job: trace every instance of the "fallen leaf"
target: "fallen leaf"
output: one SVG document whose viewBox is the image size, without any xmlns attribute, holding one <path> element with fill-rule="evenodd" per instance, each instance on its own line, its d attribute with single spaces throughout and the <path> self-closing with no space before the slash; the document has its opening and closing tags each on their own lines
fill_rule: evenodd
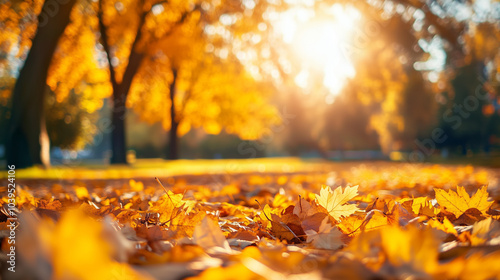
<svg viewBox="0 0 500 280">
<path fill-rule="evenodd" d="M 434 273 L 435 273 L 438 267 L 438 241 L 432 231 L 428 229 L 420 229 L 415 226 L 410 225 L 405 229 L 395 226 L 390 226 L 377 230 L 363 233 L 355 237 L 345 250 L 352 253 L 355 257 L 365 261 L 367 266 L 382 274 L 395 275 L 403 276 L 407 274 L 427 275 L 427 278 Z"/>
<path fill-rule="evenodd" d="M 429 201 L 427 197 L 418 197 L 414 199 L 413 200 L 412 205 L 412 209 L 415 214 L 420 215 L 424 215 L 430 217 L 434 217 L 439 213 L 439 209 L 435 208 L 432 204 L 431 201 Z"/>
<path fill-rule="evenodd" d="M 193 239 L 196 244 L 203 248 L 207 250 L 216 247 L 226 252 L 230 253 L 231 249 L 228 242 L 225 237 L 220 228 L 209 216 L 205 216 L 205 217 L 198 226 L 194 229 Z"/>
<path fill-rule="evenodd" d="M 320 190 L 320 195 L 315 195 L 319 205 L 323 207 L 329 215 L 333 217 L 335 220 L 340 221 L 340 217 L 347 217 L 354 213 L 358 208 L 355 204 L 345 204 L 350 200 L 358 195 L 358 186 L 351 187 L 347 186 L 343 192 L 341 187 L 337 187 L 333 192 L 329 186 L 325 186 Z"/>
<path fill-rule="evenodd" d="M 457 192 L 450 190 L 448 192 L 442 189 L 437 188 L 433 189 L 435 190 L 436 199 L 441 206 L 446 207 L 446 211 L 447 210 L 454 214 L 457 218 L 469 209 L 474 208 L 478 209 L 481 213 L 486 214 L 486 212 L 491 206 L 493 202 L 488 202 L 488 194 L 486 186 L 481 187 L 471 198 L 467 192 L 466 192 L 464 187 L 457 186 Z"/>
<path fill-rule="evenodd" d="M 389 220 L 386 215 L 382 212 L 378 210 L 372 210 L 365 216 L 357 215 L 353 215 L 347 218 L 342 220 L 338 225 L 339 229 L 344 233 L 351 236 L 357 234 L 361 232 L 368 231 L 380 228 L 388 225 Z"/>
<path fill-rule="evenodd" d="M 37 226 L 37 233 L 40 237 L 44 251 L 47 255 L 45 257 L 50 259 L 53 267 L 53 278 L 59 279 L 150 279 L 147 275 L 141 274 L 134 270 L 127 264 L 117 262 L 111 257 L 117 251 L 113 246 L 102 237 L 106 235 L 102 223 L 93 220 L 80 210 L 72 210 L 63 214 L 59 221 L 55 226 L 52 222 L 41 221 Z M 74 238 L 79 236 L 86 238 Z"/>
<path fill-rule="evenodd" d="M 436 219 L 432 219 L 428 221 L 428 225 L 433 228 L 437 229 L 449 234 L 454 234 L 452 235 L 458 236 L 457 230 L 455 228 L 451 222 L 445 217 L 443 221 L 443 223 L 441 223 Z"/>
<path fill-rule="evenodd" d="M 274 236 L 282 240 L 286 240 L 295 243 L 299 243 L 305 234 L 300 224 L 300 220 L 297 216 L 293 214 L 285 215 L 282 217 L 277 216 L 279 215 L 271 214 L 271 231 Z"/>
<path fill-rule="evenodd" d="M 307 237 L 307 241 L 305 242 L 311 243 L 315 247 L 321 249 L 325 249 L 334 250 L 340 248 L 343 244 L 340 238 L 342 234 L 336 227 L 332 227 L 328 222 L 329 220 L 326 216 L 321 223 L 318 231 L 310 230 L 306 231 Z"/>
<path fill-rule="evenodd" d="M 479 221 L 484 219 L 486 217 L 483 217 L 481 212 L 477 209 L 475 208 L 472 208 L 468 209 L 455 220 L 453 222 L 454 224 L 459 225 L 471 225 Z"/>
</svg>

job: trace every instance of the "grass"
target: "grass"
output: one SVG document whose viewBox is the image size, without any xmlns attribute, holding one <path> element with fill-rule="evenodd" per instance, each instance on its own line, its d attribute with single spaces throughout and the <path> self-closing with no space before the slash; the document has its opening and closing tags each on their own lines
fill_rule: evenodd
<svg viewBox="0 0 500 280">
<path fill-rule="evenodd" d="M 346 169 L 359 164 L 368 163 L 379 167 L 406 164 L 405 162 L 377 161 L 365 161 L 335 162 L 318 159 L 304 159 L 292 157 L 276 158 L 236 159 L 209 159 L 187 160 L 137 159 L 133 164 L 125 165 L 111 165 L 83 163 L 79 165 L 60 165 L 49 168 L 36 167 L 16 170 L 16 179 L 64 179 L 68 180 L 75 179 L 120 179 L 143 178 L 165 177 L 181 175 L 224 174 L 253 173 L 285 173 L 308 172 L 329 172 L 335 170 Z M 488 167 L 500 167 L 500 161 L 499 157 L 481 158 L 463 158 L 442 160 L 444 159 L 432 156 L 426 164 L 457 165 L 468 165 Z M 0 172 L 0 179 L 8 178 L 6 172 Z"/>
<path fill-rule="evenodd" d="M 62 165 L 49 168 L 34 167 L 26 169 L 16 170 L 16 179 L 115 179 L 149 177 L 165 177 L 177 175 L 220 174 L 249 173 L 254 172 L 286 173 L 293 172 L 300 172 L 316 170 L 320 170 L 322 166 L 329 165 L 328 161 L 318 160 L 303 160 L 299 158 L 288 157 L 286 158 L 231 159 L 205 160 L 181 160 L 171 161 L 159 159 L 137 159 L 134 164 L 126 165 L 87 165 L 83 164 L 78 166 Z M 0 176 L 3 180 L 8 175 L 4 171 Z"/>
</svg>

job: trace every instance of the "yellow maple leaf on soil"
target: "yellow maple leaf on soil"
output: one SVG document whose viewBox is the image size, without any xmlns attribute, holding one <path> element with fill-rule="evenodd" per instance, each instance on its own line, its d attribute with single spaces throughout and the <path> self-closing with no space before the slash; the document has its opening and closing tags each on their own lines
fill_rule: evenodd
<svg viewBox="0 0 500 280">
<path fill-rule="evenodd" d="M 333 192 L 330 187 L 326 186 L 320 190 L 320 195 L 316 195 L 316 198 L 319 205 L 325 208 L 328 214 L 332 216 L 335 220 L 339 221 L 341 217 L 347 217 L 354 213 L 359 208 L 355 205 L 351 204 L 345 204 L 350 200 L 358 195 L 358 186 L 351 187 L 347 186 L 342 193 L 342 187 L 338 187 Z"/>
<path fill-rule="evenodd" d="M 487 202 L 488 196 L 487 187 L 485 186 L 481 187 L 471 198 L 467 192 L 466 192 L 464 187 L 457 186 L 457 192 L 450 190 L 448 192 L 442 189 L 435 189 L 436 199 L 440 205 L 446 207 L 446 210 L 452 213 L 457 217 L 461 215 L 469 209 L 473 208 L 477 209 L 484 214 L 489 209 L 493 202 Z"/>
</svg>

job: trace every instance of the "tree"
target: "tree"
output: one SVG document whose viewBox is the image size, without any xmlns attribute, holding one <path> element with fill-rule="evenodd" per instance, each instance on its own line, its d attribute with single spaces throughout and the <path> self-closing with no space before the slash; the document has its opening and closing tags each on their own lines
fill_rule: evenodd
<svg viewBox="0 0 500 280">
<path fill-rule="evenodd" d="M 113 1 L 100 1 L 98 14 L 102 45 L 107 55 L 111 83 L 113 90 L 113 122 L 114 126 L 113 135 L 113 163 L 125 163 L 125 103 L 131 106 L 144 96 L 136 97 L 131 101 L 127 101 L 132 86 L 139 88 L 149 84 L 140 77 L 160 75 L 160 79 L 164 79 L 168 74 L 172 77 L 169 83 L 169 90 L 161 87 L 161 94 L 170 94 L 169 100 L 176 100 L 177 83 L 185 82 L 191 79 L 190 83 L 194 83 L 194 76 L 190 78 L 178 77 L 180 75 L 187 75 L 186 64 L 197 64 L 193 62 L 182 62 L 184 57 L 181 53 L 186 51 L 179 49 L 173 53 L 168 51 L 178 46 L 184 44 L 187 50 L 191 49 L 191 44 L 197 45 L 195 37 L 176 38 L 172 33 L 181 27 L 185 29 L 193 28 L 192 32 L 205 38 L 204 29 L 212 23 L 218 23 L 220 16 L 232 17 L 239 22 L 253 18 L 260 18 L 262 5 L 253 6 L 249 8 L 239 2 L 230 2 L 218 1 L 202 3 L 194 2 L 157 2 L 133 1 L 127 5 L 119 4 L 119 10 Z M 177 129 L 186 131 L 187 122 L 181 122 L 176 109 L 176 101 L 168 103 L 158 103 L 162 105 L 170 105 L 170 112 L 173 116 L 168 125 L 171 130 L 171 151 L 172 157 L 176 157 Z M 140 66 L 146 61 L 156 64 L 165 65 L 166 68 L 144 74 L 139 73 L 145 69 Z M 184 98 L 186 101 L 195 95 L 193 88 L 189 93 L 190 98 Z M 150 113 L 141 110 L 147 120 Z M 215 125 L 212 120 L 212 131 L 221 124 Z M 145 91 L 151 92 L 158 90 L 153 87 Z M 246 10 L 251 10 L 248 16 L 244 16 Z M 244 73 L 240 77 L 249 80 Z M 244 32 L 242 27 L 238 32 Z M 257 25 L 251 25 L 254 29 Z M 245 25 L 249 24 L 248 20 Z"/>
<path fill-rule="evenodd" d="M 46 81 L 51 60 L 58 42 L 70 20 L 70 13 L 77 0 L 70 0 L 60 3 L 51 0 L 44 2 L 39 15 L 35 34 L 31 42 L 31 47 L 17 78 L 12 95 L 12 109 L 7 134 L 8 134 L 6 146 L 8 166 L 13 164 L 19 168 L 26 167 L 36 164 L 50 165 L 49 154 L 49 145 L 44 118 L 43 105 L 46 88 Z M 22 2 L 20 6 L 24 9 L 28 3 Z M 17 13 L 15 6 L 10 12 Z"/>
<path fill-rule="evenodd" d="M 98 3 L 97 14 L 99 25 L 100 39 L 103 49 L 106 54 L 112 93 L 113 106 L 112 115 L 112 163 L 126 163 L 125 123 L 126 103 L 132 84 L 144 59 L 147 55 L 150 47 L 169 35 L 175 28 L 189 17 L 198 15 L 199 6 L 186 2 L 177 2 L 168 4 L 164 1 L 151 1 L 140 0 L 124 3 L 117 1 L 108 1 L 100 0 Z M 162 13 L 166 6 L 169 12 Z"/>
<path fill-rule="evenodd" d="M 95 124 L 97 123 L 98 117 L 97 111 L 85 109 L 86 103 L 93 102 L 85 96 L 72 90 L 68 95 L 63 102 L 58 102 L 55 92 L 50 91 L 47 97 L 45 117 L 48 135 L 51 142 L 51 147 L 58 147 L 62 149 L 75 151 L 80 150 L 93 143 L 95 135 L 98 133 L 98 128 Z"/>
<path fill-rule="evenodd" d="M 48 130 L 40 135 L 48 136 L 52 145 L 65 149 L 80 149 L 93 142 L 93 137 L 98 130 L 95 124 L 96 111 L 102 107 L 104 98 L 108 97 L 111 91 L 106 84 L 106 73 L 105 69 L 100 68 L 95 58 L 98 54 L 96 50 L 96 38 L 94 33 L 96 29 L 97 23 L 95 16 L 89 12 L 89 2 L 82 1 L 72 9 L 70 16 L 70 22 L 59 39 L 50 63 L 46 80 L 48 87 L 44 86 L 45 95 L 38 104 L 30 103 L 32 107 L 44 108 L 43 125 Z M 38 23 L 30 18 L 33 13 L 31 9 L 21 10 L 15 7 L 10 7 L 11 16 L 7 19 L 2 19 L 2 23 L 9 27 L 3 30 L 3 51 L 5 55 L 0 61 L 5 76 L 1 79 L 2 93 L 0 98 L 3 106 L 11 107 L 11 98 L 17 74 L 15 65 L 23 62 L 23 57 L 29 46 L 31 33 L 35 30 Z M 51 15 L 43 9 L 40 17 L 43 19 Z M 6 119 L 12 119 L 9 115 L 14 112 L 12 108 L 5 113 Z M 45 156 L 48 163 L 48 146 Z M 18 53 L 14 52 L 17 47 Z M 44 143 L 48 143 L 47 139 Z"/>
<path fill-rule="evenodd" d="M 161 122 L 165 130 L 169 130 L 168 158 L 173 159 L 178 158 L 178 137 L 183 135 L 193 128 L 203 128 L 208 134 L 219 134 L 223 128 L 228 133 L 235 134 L 246 140 L 252 140 L 257 139 L 267 132 L 270 126 L 279 124 L 280 120 L 276 109 L 270 104 L 268 99 L 272 92 L 272 87 L 254 79 L 234 57 L 223 59 L 210 52 L 205 51 L 200 43 L 197 48 L 194 40 L 187 40 L 188 45 L 182 46 L 171 42 L 169 49 L 177 54 L 168 56 L 174 59 L 168 59 L 166 55 L 157 57 L 153 60 L 147 60 L 143 67 L 150 70 L 140 71 L 139 76 L 142 82 L 132 88 L 129 104 L 139 115 L 142 119 L 150 123 Z M 152 71 L 153 67 L 160 69 L 171 69 L 167 77 L 159 77 L 156 73 L 165 71 Z M 178 42 L 183 40 L 181 35 L 176 33 L 172 37 Z M 194 51 L 182 55 L 178 50 L 185 50 L 190 48 Z M 194 36 L 188 36 L 188 38 L 201 38 Z M 167 54 L 171 53 L 166 49 Z"/>
</svg>

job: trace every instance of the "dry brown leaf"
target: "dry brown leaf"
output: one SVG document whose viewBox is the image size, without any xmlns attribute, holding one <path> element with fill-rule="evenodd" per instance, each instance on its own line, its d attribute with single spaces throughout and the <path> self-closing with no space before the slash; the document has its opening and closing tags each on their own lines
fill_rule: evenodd
<svg viewBox="0 0 500 280">
<path fill-rule="evenodd" d="M 305 234 L 300 224 L 299 217 L 293 214 L 291 215 L 286 215 L 282 217 L 271 213 L 271 231 L 274 236 L 282 240 L 286 240 L 295 243 L 300 242 L 301 238 L 306 235 Z"/>
</svg>

